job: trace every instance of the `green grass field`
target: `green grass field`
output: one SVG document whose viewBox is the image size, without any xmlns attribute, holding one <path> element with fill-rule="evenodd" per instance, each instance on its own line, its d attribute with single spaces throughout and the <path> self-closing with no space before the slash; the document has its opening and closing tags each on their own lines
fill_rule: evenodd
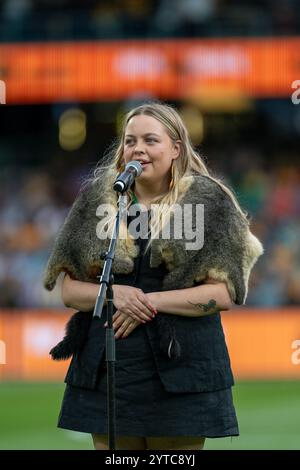
<svg viewBox="0 0 300 470">
<path fill-rule="evenodd" d="M 230 450 L 241 449 L 300 449 L 300 381 L 283 381 L 281 382 L 238 382 L 234 388 L 234 398 L 240 425 L 240 437 L 217 439 L 207 439 L 205 449 L 226 449 Z M 64 388 L 63 384 L 27 383 L 1 383 L 0 388 L 0 449 L 84 449 L 88 450 L 93 448 L 90 435 L 58 429 L 56 425 L 57 417 Z"/>
</svg>

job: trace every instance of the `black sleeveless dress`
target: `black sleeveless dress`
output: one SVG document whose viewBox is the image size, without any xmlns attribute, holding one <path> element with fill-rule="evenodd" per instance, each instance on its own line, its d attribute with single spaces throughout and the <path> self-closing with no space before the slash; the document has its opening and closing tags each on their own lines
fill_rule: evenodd
<svg viewBox="0 0 300 470">
<path fill-rule="evenodd" d="M 231 387 L 216 391 L 184 393 L 172 393 L 166 390 L 160 378 L 147 332 L 148 323 L 140 325 L 125 338 L 116 340 L 116 436 L 162 437 L 167 436 L 201 436 L 211 438 L 239 435 L 238 425 L 232 398 Z M 95 390 L 77 387 L 67 384 L 58 421 L 58 427 L 88 433 L 107 434 L 108 430 L 107 409 L 107 384 L 105 355 L 103 355 L 98 369 L 96 386 Z M 145 252 L 147 240 L 141 238 L 137 240 L 140 248 L 139 255 L 136 259 L 133 273 L 129 275 L 116 275 L 114 283 L 119 284 L 130 285 L 141 288 L 145 292 L 162 291 L 162 281 L 166 273 L 166 269 L 163 264 L 156 268 L 150 268 L 150 250 Z M 101 320 L 101 329 L 106 319 L 106 313 L 104 308 Z M 149 324 L 156 321 L 155 317 Z"/>
</svg>

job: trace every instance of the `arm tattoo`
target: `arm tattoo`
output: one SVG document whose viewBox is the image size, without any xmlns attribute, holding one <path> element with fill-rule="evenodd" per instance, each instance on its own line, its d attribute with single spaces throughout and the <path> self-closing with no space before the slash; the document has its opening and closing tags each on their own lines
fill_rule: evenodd
<svg viewBox="0 0 300 470">
<path fill-rule="evenodd" d="M 211 299 L 207 304 L 197 303 L 196 304 L 191 302 L 188 302 L 191 304 L 202 311 L 202 313 L 213 313 L 217 311 L 217 305 L 215 300 L 213 299 Z"/>
</svg>

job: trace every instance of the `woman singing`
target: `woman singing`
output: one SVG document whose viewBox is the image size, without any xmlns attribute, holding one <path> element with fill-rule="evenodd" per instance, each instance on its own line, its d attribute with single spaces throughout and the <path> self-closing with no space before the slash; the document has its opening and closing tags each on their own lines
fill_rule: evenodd
<svg viewBox="0 0 300 470">
<path fill-rule="evenodd" d="M 249 231 L 249 223 L 232 192 L 220 181 L 212 176 L 200 156 L 192 147 L 187 130 L 176 110 L 169 105 L 153 102 L 139 106 L 127 113 L 119 142 L 105 165 L 100 161 L 91 180 L 81 190 L 56 240 L 45 274 L 44 284 L 47 289 L 52 290 L 60 271 L 65 273 L 62 288 L 62 299 L 65 306 L 79 311 L 68 321 L 66 338 L 50 352 L 55 360 L 73 356 L 65 381 L 67 385 L 58 422 L 59 427 L 92 434 L 95 449 L 108 449 L 107 428 L 107 394 L 105 348 L 106 306 L 99 321 L 91 320 L 99 286 L 98 280 L 103 264 L 100 254 L 107 249 L 110 237 L 103 237 L 104 223 L 99 215 L 103 204 L 109 205 L 116 212 L 118 195 L 113 189 L 113 182 L 129 161 L 138 160 L 144 169 L 128 192 L 128 218 L 123 224 L 113 263 L 114 327 L 116 342 L 116 411 L 117 449 L 202 449 L 206 438 L 237 436 L 239 432 L 231 388 L 234 382 L 219 312 L 228 310 L 235 304 L 245 304 L 250 271 L 263 250 L 260 241 Z"/>
</svg>

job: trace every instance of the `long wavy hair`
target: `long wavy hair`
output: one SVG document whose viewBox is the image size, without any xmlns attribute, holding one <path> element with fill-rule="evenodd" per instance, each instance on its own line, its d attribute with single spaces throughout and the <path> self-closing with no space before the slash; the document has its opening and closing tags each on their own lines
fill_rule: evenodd
<svg viewBox="0 0 300 470">
<path fill-rule="evenodd" d="M 202 158 L 199 154 L 193 147 L 186 127 L 177 111 L 171 105 L 154 101 L 145 103 L 128 112 L 125 117 L 119 139 L 98 164 L 94 171 L 93 181 L 102 178 L 104 173 L 109 170 L 116 173 L 116 175 L 124 170 L 124 163 L 123 158 L 125 134 L 126 128 L 129 122 L 134 116 L 145 115 L 153 117 L 163 125 L 168 135 L 173 143 L 180 141 L 180 156 L 172 162 L 172 169 L 170 169 L 170 177 L 171 183 L 167 192 L 152 200 L 152 202 L 157 204 L 156 219 L 152 227 L 152 237 L 155 238 L 163 226 L 166 219 L 169 215 L 173 205 L 177 202 L 179 194 L 179 182 L 184 177 L 194 175 L 202 175 L 208 177 L 219 185 L 222 189 L 231 199 L 236 208 L 243 218 L 248 222 L 247 215 L 241 208 L 233 192 L 220 179 L 215 177 L 211 174 Z M 132 200 L 131 193 L 129 190 L 128 195 L 129 205 Z"/>
</svg>

